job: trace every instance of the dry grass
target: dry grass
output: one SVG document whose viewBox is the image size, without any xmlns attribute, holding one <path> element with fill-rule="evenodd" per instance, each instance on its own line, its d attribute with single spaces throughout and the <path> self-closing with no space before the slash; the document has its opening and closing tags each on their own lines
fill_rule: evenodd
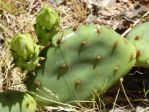
<svg viewBox="0 0 149 112">
<path fill-rule="evenodd" d="M 0 18 L 1 22 L 0 23 L 0 27 L 2 38 L 4 41 L 4 43 L 0 46 L 2 46 L 2 50 L 0 52 L 0 66 L 1 64 L 0 71 L 0 83 L 1 81 L 0 87 L 0 91 L 6 90 L 8 89 L 12 89 L 24 91 L 25 89 L 25 85 L 24 87 L 23 80 L 25 79 L 25 75 L 26 73 L 21 71 L 19 68 L 15 67 L 13 63 L 13 59 L 10 52 L 10 48 L 9 44 L 11 39 L 14 35 L 14 34 L 18 32 L 22 32 L 27 29 L 24 28 L 28 20 L 29 23 L 29 21 L 25 14 L 26 14 L 26 10 L 24 10 L 25 8 L 26 2 L 24 1 L 21 2 L 13 0 L 8 0 L 6 3 L 6 0 L 1 0 L 0 2 L 0 6 L 2 6 L 0 9 L 2 13 L 1 12 Z M 18 8 L 17 6 L 18 4 Z"/>
</svg>

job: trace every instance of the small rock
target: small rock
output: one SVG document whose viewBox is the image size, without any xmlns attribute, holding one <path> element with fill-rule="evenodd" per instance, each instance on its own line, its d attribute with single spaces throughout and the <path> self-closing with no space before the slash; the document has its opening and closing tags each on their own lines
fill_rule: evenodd
<svg viewBox="0 0 149 112">
<path fill-rule="evenodd" d="M 103 7 L 112 7 L 116 5 L 116 0 L 103 0 L 101 3 Z"/>
<path fill-rule="evenodd" d="M 90 16 L 89 14 L 86 20 L 87 23 L 92 23 L 95 19 L 96 17 L 94 15 L 90 14 Z"/>
</svg>

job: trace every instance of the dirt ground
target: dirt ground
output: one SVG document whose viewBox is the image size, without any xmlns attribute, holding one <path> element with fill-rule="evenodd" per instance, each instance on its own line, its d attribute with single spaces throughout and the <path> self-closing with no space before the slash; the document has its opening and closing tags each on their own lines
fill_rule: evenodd
<svg viewBox="0 0 149 112">
<path fill-rule="evenodd" d="M 63 29 L 71 27 L 76 27 L 80 24 L 86 24 L 91 23 L 104 24 L 112 27 L 115 31 L 124 36 L 130 31 L 132 26 L 140 23 L 149 21 L 149 0 L 0 0 L 0 91 L 4 91 L 8 89 L 13 89 L 22 91 L 26 91 L 25 85 L 23 84 L 26 79 L 26 72 L 22 71 L 18 68 L 14 66 L 12 57 L 9 48 L 9 43 L 11 39 L 16 33 L 21 32 L 28 32 L 35 36 L 33 25 L 35 22 L 35 17 L 38 13 L 43 4 L 45 3 L 54 8 L 58 11 L 61 17 L 61 28 Z M 114 112 L 149 112 L 149 99 L 148 101 L 149 93 L 149 69 L 141 68 L 134 67 L 127 76 L 123 78 L 112 87 L 105 93 L 101 99 L 97 99 L 97 102 L 92 102 L 83 104 L 76 107 L 43 107 L 38 107 L 37 111 L 40 112 L 59 112 L 57 111 L 64 112 L 109 112 L 107 111 Z"/>
</svg>

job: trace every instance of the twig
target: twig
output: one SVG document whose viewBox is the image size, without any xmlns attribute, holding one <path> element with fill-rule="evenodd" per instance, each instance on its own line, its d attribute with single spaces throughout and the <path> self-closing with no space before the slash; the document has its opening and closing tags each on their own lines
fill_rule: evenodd
<svg viewBox="0 0 149 112">
<path fill-rule="evenodd" d="M 122 35 L 122 36 L 126 36 L 127 33 L 135 26 L 146 16 L 149 14 L 149 9 L 143 16 L 135 21 L 133 25 L 126 30 Z"/>
<path fill-rule="evenodd" d="M 115 100 L 113 104 L 112 112 L 114 112 L 115 107 L 116 105 L 116 101 L 117 101 L 120 89 L 118 89 Z"/>
</svg>

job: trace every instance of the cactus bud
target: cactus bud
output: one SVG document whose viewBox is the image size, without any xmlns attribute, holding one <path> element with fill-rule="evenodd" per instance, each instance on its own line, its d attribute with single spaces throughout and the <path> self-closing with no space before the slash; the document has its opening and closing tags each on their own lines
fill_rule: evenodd
<svg viewBox="0 0 149 112">
<path fill-rule="evenodd" d="M 46 4 L 41 10 L 37 16 L 36 21 L 36 23 L 34 27 L 37 34 L 38 39 L 40 44 L 46 46 L 47 46 L 49 41 L 51 41 L 52 36 L 57 33 L 60 19 L 59 18 L 59 17 L 56 11 L 55 11 L 51 8 L 49 8 Z"/>
<path fill-rule="evenodd" d="M 22 68 L 31 71 L 29 70 L 33 70 L 36 66 L 38 62 L 39 58 L 38 57 L 39 51 L 39 47 L 32 38 L 30 34 L 17 34 L 13 39 L 11 43 L 11 48 L 12 54 L 14 58 L 14 60 L 16 63 L 16 65 L 20 66 Z"/>
</svg>

